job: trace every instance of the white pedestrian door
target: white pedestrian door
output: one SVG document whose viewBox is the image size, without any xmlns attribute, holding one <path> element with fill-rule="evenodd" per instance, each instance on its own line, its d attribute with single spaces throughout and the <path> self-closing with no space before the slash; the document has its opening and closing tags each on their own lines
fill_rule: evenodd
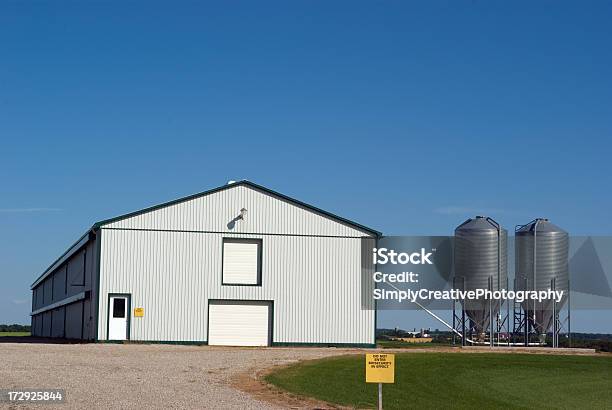
<svg viewBox="0 0 612 410">
<path fill-rule="evenodd" d="M 128 300 L 127 296 L 110 296 L 109 329 L 108 340 L 127 340 L 128 320 Z"/>
</svg>

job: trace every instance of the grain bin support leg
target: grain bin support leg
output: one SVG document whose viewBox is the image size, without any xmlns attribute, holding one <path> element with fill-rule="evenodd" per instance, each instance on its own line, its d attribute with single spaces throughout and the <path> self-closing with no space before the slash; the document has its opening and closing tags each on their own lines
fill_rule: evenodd
<svg viewBox="0 0 612 410">
<path fill-rule="evenodd" d="M 489 321 L 490 321 L 489 325 L 490 336 L 489 334 L 490 340 L 490 347 L 493 348 L 494 346 L 494 328 L 493 307 L 493 301 L 492 296 L 489 302 Z M 493 291 L 493 278 L 492 275 L 489 279 L 489 289 L 492 293 Z"/>
<path fill-rule="evenodd" d="M 558 346 L 558 342 L 557 338 L 559 326 L 558 321 L 557 309 L 556 304 L 556 300 L 553 300 L 553 327 L 552 342 L 553 348 L 559 347 Z M 555 289 L 555 279 L 554 277 L 551 281 L 551 288 L 554 293 Z"/>
</svg>

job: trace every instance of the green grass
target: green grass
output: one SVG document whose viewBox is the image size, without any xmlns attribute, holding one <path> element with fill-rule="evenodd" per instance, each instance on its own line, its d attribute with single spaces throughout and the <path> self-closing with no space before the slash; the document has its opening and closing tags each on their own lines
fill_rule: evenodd
<svg viewBox="0 0 612 410">
<path fill-rule="evenodd" d="M 20 337 L 25 336 L 29 336 L 31 335 L 30 332 L 0 332 L 0 337 L 7 336 Z"/>
<path fill-rule="evenodd" d="M 395 384 L 383 385 L 383 403 L 385 409 L 425 408 L 429 409 L 450 408 L 536 408 L 540 409 L 561 408 L 612 408 L 612 356 L 598 357 L 514 354 L 408 353 L 396 354 Z M 337 404 L 360 408 L 375 407 L 377 398 L 377 385 L 364 383 L 365 355 L 351 355 L 299 363 L 279 370 L 265 377 L 267 381 L 287 391 Z"/>
</svg>

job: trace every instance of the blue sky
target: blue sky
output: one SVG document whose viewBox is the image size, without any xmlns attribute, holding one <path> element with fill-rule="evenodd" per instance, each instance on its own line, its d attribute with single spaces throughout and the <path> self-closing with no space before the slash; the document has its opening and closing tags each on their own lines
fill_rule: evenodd
<svg viewBox="0 0 612 410">
<path fill-rule="evenodd" d="M 611 207 L 612 61 L 612 4 L 605 2 L 429 2 L 239 2 L 208 4 L 201 2 L 5 2 L 0 5 L 0 242 L 0 322 L 27 322 L 30 302 L 29 284 L 94 221 L 224 184 L 229 179 L 248 179 L 392 235 L 451 234 L 455 226 L 474 213 L 490 213 L 508 228 L 544 215 L 573 234 L 612 235 Z M 419 327 L 426 318 L 382 315 L 381 324 Z M 612 320 L 602 324 L 585 319 L 583 329 L 612 331 Z"/>
</svg>

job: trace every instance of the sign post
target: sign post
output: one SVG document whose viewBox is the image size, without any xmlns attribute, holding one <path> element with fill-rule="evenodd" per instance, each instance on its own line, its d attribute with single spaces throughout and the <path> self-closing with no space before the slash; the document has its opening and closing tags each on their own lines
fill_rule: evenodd
<svg viewBox="0 0 612 410">
<path fill-rule="evenodd" d="M 382 383 L 394 383 L 394 367 L 395 359 L 394 354 L 366 354 L 366 383 L 378 383 L 378 409 L 382 410 Z"/>
</svg>

